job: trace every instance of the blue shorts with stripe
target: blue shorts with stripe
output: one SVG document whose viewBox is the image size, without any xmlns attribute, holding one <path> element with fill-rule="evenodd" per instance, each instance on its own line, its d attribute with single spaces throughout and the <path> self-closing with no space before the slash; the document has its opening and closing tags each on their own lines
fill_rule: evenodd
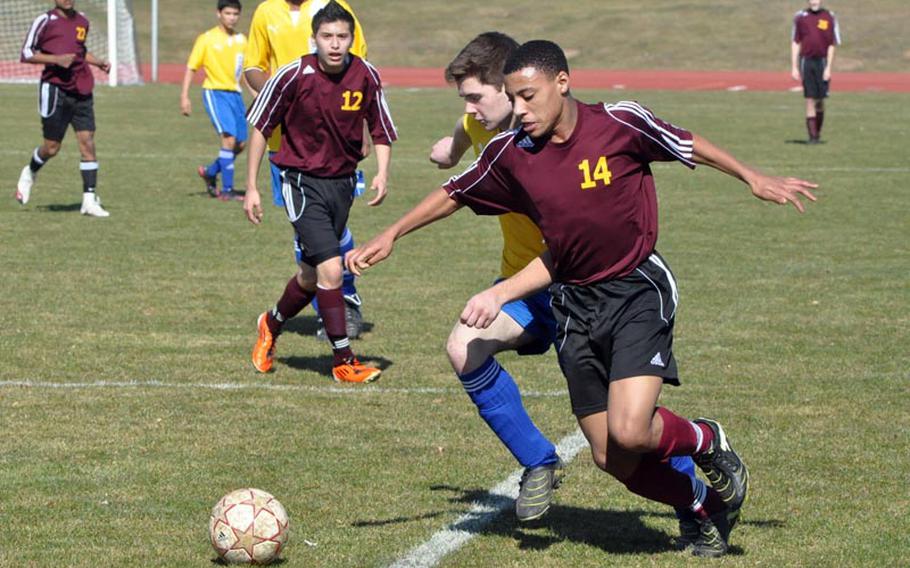
<svg viewBox="0 0 910 568">
<path fill-rule="evenodd" d="M 556 322 L 550 306 L 551 298 L 549 291 L 545 290 L 526 298 L 506 303 L 501 310 L 517 323 L 527 332 L 533 336 L 533 340 L 529 343 L 520 347 L 516 350 L 519 355 L 535 355 L 545 353 L 555 341 L 556 335 Z"/>
<path fill-rule="evenodd" d="M 245 142 L 248 137 L 247 131 L 246 112 L 242 96 L 239 92 L 220 90 L 202 89 L 204 107 L 215 129 L 219 134 L 233 136 L 237 142 Z"/>
</svg>

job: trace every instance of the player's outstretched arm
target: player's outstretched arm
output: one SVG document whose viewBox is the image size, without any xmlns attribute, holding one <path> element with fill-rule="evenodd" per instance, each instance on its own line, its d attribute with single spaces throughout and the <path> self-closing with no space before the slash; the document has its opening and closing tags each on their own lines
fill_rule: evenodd
<svg viewBox="0 0 910 568">
<path fill-rule="evenodd" d="M 380 262 L 391 255 L 395 241 L 401 237 L 420 228 L 452 214 L 461 207 L 456 201 L 449 197 L 444 189 L 440 188 L 430 194 L 421 202 L 392 225 L 364 245 L 357 247 L 346 255 L 345 262 L 347 269 L 357 276 L 361 275 L 362 271 Z"/>
<path fill-rule="evenodd" d="M 258 190 L 257 183 L 261 162 L 264 155 L 267 144 L 266 138 L 258 128 L 252 128 L 249 144 L 248 163 L 247 171 L 248 176 L 247 189 L 244 199 L 244 211 L 249 221 L 256 225 L 260 224 L 263 217 L 263 211 L 261 205 L 261 198 Z"/>
<path fill-rule="evenodd" d="M 697 163 L 710 166 L 742 181 L 749 185 L 754 196 L 760 199 L 783 205 L 791 202 L 799 212 L 804 212 L 804 206 L 800 199 L 800 195 L 811 201 L 817 201 L 810 189 L 817 188 L 817 184 L 794 177 L 777 177 L 767 176 L 740 162 L 726 151 L 714 145 L 706 139 L 693 134 L 693 160 Z"/>
<path fill-rule="evenodd" d="M 111 65 L 107 60 L 103 60 L 96 57 L 90 52 L 87 52 L 85 56 L 85 61 L 90 65 L 97 67 L 101 70 L 106 73 L 110 73 Z"/>
<path fill-rule="evenodd" d="M 451 136 L 444 137 L 435 143 L 431 150 L 430 157 L 430 161 L 436 164 L 439 169 L 448 169 L 457 165 L 465 152 L 470 148 L 471 144 L 470 139 L 464 130 L 463 123 L 463 119 L 459 119 Z"/>
<path fill-rule="evenodd" d="M 553 282 L 553 269 L 551 257 L 549 251 L 545 251 L 518 273 L 475 295 L 467 303 L 460 317 L 460 322 L 469 327 L 486 328 L 494 321 L 504 304 L 522 298 L 529 296 L 544 289 Z"/>
<path fill-rule="evenodd" d="M 380 205 L 387 195 L 387 188 L 388 178 L 391 160 L 391 147 L 387 144 L 375 144 L 375 151 L 377 159 L 377 172 L 372 181 L 370 189 L 377 192 L 375 197 L 367 203 L 370 207 Z"/>
<path fill-rule="evenodd" d="M 49 54 L 40 52 L 36 52 L 28 58 L 23 58 L 22 62 L 31 64 L 52 65 L 56 65 L 65 69 L 70 67 L 75 59 L 76 53 L 56 54 Z"/>
</svg>

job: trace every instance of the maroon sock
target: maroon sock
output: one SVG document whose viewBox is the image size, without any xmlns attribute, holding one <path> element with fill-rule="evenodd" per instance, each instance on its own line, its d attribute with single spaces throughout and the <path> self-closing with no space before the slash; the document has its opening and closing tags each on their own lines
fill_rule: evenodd
<svg viewBox="0 0 910 568">
<path fill-rule="evenodd" d="M 279 334 L 285 321 L 294 317 L 305 307 L 310 303 L 315 295 L 313 292 L 308 292 L 301 287 L 295 275 L 289 280 L 281 297 L 271 312 L 267 321 L 269 328 L 273 335 Z"/>
<path fill-rule="evenodd" d="M 807 117 L 806 120 L 807 127 L 809 138 L 814 140 L 818 138 L 819 134 L 817 117 Z"/>
<path fill-rule="evenodd" d="M 816 111 L 817 134 L 819 137 L 821 132 L 824 120 L 824 111 Z"/>
<path fill-rule="evenodd" d="M 663 429 L 658 448 L 652 453 L 660 459 L 666 459 L 673 456 L 695 455 L 709 449 L 714 437 L 713 431 L 706 425 L 692 422 L 676 415 L 664 407 L 659 407 L 656 411 L 663 423 Z"/>
<path fill-rule="evenodd" d="M 332 346 L 334 358 L 334 365 L 338 365 L 354 356 L 346 332 L 346 322 L 344 298 L 341 288 L 328 290 L 321 288 L 317 288 L 316 295 L 320 312 L 327 335 Z"/>
<path fill-rule="evenodd" d="M 703 519 L 725 509 L 725 505 L 717 492 L 707 484 L 702 481 L 675 470 L 665 461 L 658 460 L 654 455 L 645 455 L 641 460 L 635 472 L 623 483 L 630 491 L 645 498 L 679 508 L 691 510 Z"/>
</svg>

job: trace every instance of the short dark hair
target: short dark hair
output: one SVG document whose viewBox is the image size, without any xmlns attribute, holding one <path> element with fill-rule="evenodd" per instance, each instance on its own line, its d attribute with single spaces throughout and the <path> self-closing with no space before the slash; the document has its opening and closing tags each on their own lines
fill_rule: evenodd
<svg viewBox="0 0 910 568">
<path fill-rule="evenodd" d="M 445 80 L 450 83 L 457 83 L 469 77 L 476 77 L 481 83 L 501 88 L 504 80 L 503 69 L 506 61 L 520 45 L 508 35 L 498 32 L 487 32 L 479 35 L 469 42 L 448 65 L 445 70 Z"/>
<path fill-rule="evenodd" d="M 243 9 L 240 0 L 218 0 L 217 5 L 217 11 L 220 12 L 226 8 L 236 8 L 239 12 Z"/>
<path fill-rule="evenodd" d="M 355 31 L 355 21 L 353 15 L 347 10 L 334 0 L 331 0 L 313 16 L 312 23 L 312 31 L 313 35 L 317 34 L 319 28 L 322 24 L 343 21 L 348 23 L 352 36 Z"/>
<path fill-rule="evenodd" d="M 532 40 L 521 45 L 506 61 L 503 73 L 507 75 L 527 67 L 532 67 L 545 73 L 550 77 L 554 77 L 560 72 L 569 72 L 568 62 L 563 51 L 556 43 L 545 40 Z"/>
</svg>

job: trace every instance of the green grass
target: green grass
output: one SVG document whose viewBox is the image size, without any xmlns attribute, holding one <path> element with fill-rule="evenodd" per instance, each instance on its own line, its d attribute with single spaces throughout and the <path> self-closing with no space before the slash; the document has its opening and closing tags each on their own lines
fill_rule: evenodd
<svg viewBox="0 0 910 568">
<path fill-rule="evenodd" d="M 193 167 L 215 155 L 215 139 L 200 107 L 190 120 L 178 116 L 176 87 L 98 89 L 99 192 L 113 216 L 103 221 L 79 216 L 80 185 L 74 139 L 42 170 L 30 204 L 22 209 L 6 193 L 0 204 L 0 380 L 75 383 L 102 381 L 159 381 L 167 386 L 95 388 L 0 387 L 0 514 L 8 535 L 0 541 L 0 566 L 211 566 L 206 531 L 208 510 L 223 493 L 242 486 L 257 486 L 276 494 L 290 512 L 293 532 L 285 566 L 375 566 L 390 562 L 466 511 L 470 500 L 517 467 L 481 422 L 448 369 L 442 344 L 463 302 L 497 275 L 500 240 L 496 222 L 465 213 L 402 240 L 393 258 L 360 280 L 370 330 L 355 351 L 388 367 L 376 390 L 327 390 L 328 348 L 311 337 L 312 311 L 304 313 L 281 339 L 276 373 L 256 376 L 248 360 L 257 314 L 274 302 L 292 271 L 289 228 L 280 210 L 269 207 L 263 227 L 246 223 L 238 206 L 205 198 Z M 770 93 L 624 93 L 767 170 L 808 177 L 820 183 L 819 200 L 805 215 L 752 200 L 744 187 L 715 172 L 662 164 L 655 167 L 661 202 L 661 249 L 680 279 L 681 297 L 676 347 L 685 386 L 665 392 L 665 404 L 688 416 L 709 415 L 721 419 L 753 472 L 752 493 L 726 565 L 900 565 L 910 544 L 908 375 L 907 108 L 906 95 L 839 94 L 830 101 L 824 146 L 789 143 L 804 136 L 799 95 Z M 593 466 L 584 451 L 571 465 L 556 506 L 542 526 L 521 527 L 505 514 L 443 566 L 697 565 L 669 548 L 676 522 L 665 508 L 633 496 Z M 431 143 L 448 131 L 461 105 L 450 91 L 391 90 L 388 95 L 402 137 L 395 150 L 391 196 L 380 209 L 356 202 L 350 223 L 361 241 L 391 222 L 447 177 L 425 160 Z M 3 86 L 1 178 L 8 193 L 40 134 L 32 87 Z M 552 353 L 539 357 L 501 356 L 526 391 L 563 392 L 564 384 Z M 526 398 L 530 414 L 555 441 L 575 429 L 566 395 Z M 247 390 L 193 388 L 195 383 L 237 383 Z M 582 99 L 615 98 L 615 93 L 582 93 Z M 261 384 L 290 386 L 286 391 L 256 390 Z"/>
<path fill-rule="evenodd" d="M 790 0 L 693 2 L 689 0 L 654 0 L 645 4 L 628 1 L 577 0 L 569 3 L 513 0 L 492 3 L 479 0 L 448 2 L 441 0 L 392 0 L 372 1 L 352 0 L 352 4 L 365 29 L 371 61 L 381 66 L 445 66 L 463 45 L 480 32 L 498 29 L 522 41 L 538 38 L 554 39 L 568 51 L 572 66 L 626 69 L 630 68 L 734 70 L 752 69 L 788 71 L 790 34 L 793 14 L 807 4 L 802 0 Z M 910 60 L 910 36 L 906 29 L 906 4 L 904 0 L 866 0 L 859 2 L 833 1 L 825 3 L 840 17 L 844 43 L 834 69 L 844 71 L 905 71 Z M 160 62 L 185 63 L 196 35 L 215 24 L 214 0 L 160 0 Z M 143 61 L 149 62 L 149 2 L 134 2 L 137 24 L 137 36 Z M 246 32 L 257 2 L 245 1 L 240 29 Z M 449 22 L 464 22 L 453 29 Z"/>
</svg>

